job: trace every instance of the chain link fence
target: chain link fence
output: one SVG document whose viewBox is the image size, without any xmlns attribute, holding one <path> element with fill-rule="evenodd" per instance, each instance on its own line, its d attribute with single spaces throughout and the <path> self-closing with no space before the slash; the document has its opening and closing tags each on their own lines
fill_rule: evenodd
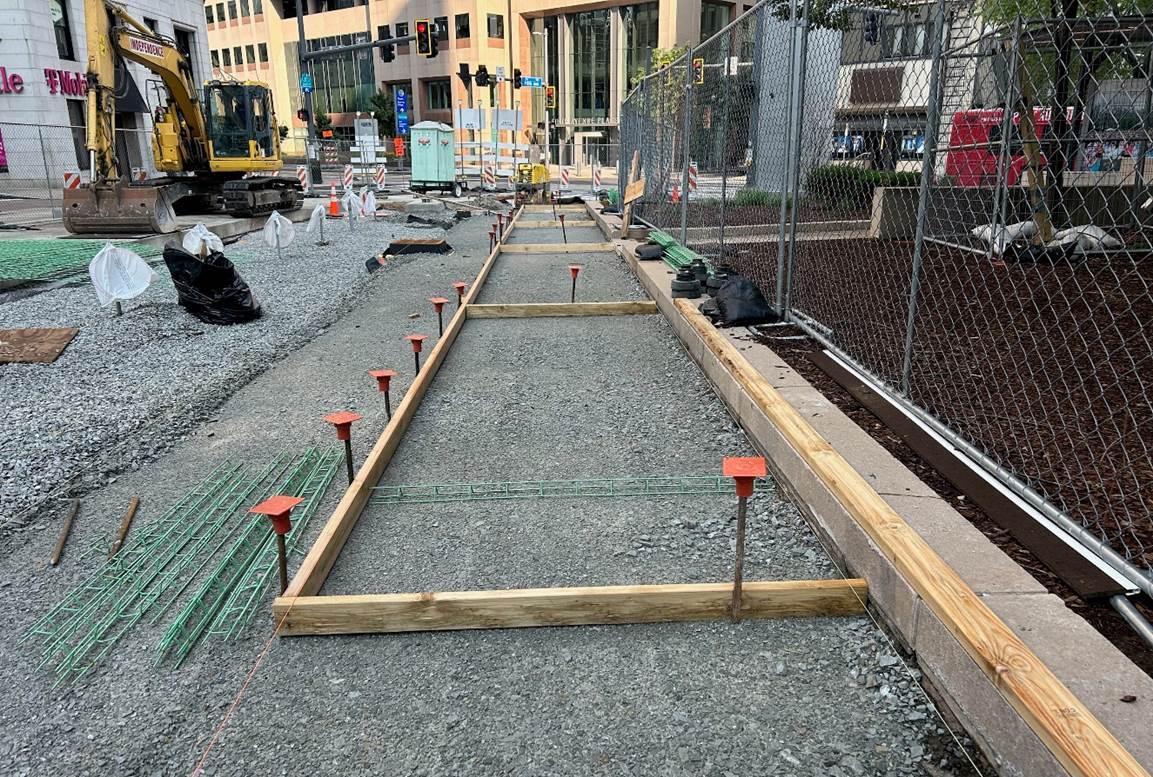
<svg viewBox="0 0 1153 777">
<path fill-rule="evenodd" d="M 1147 592 L 1153 591 L 1153 271 L 1150 113 L 1153 106 L 1153 18 L 1020 19 L 1015 4 L 937 2 L 869 7 L 776 0 L 762 3 L 676 61 L 641 80 L 622 106 L 619 176 L 624 186 L 634 156 L 646 187 L 633 215 L 722 266 L 751 278 L 778 309 L 1030 504 Z"/>
</svg>

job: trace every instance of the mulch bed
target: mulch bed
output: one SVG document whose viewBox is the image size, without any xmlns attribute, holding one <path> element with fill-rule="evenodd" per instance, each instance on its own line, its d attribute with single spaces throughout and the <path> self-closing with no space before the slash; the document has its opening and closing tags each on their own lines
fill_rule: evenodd
<svg viewBox="0 0 1153 777">
<path fill-rule="evenodd" d="M 741 226 L 780 223 L 780 205 L 738 205 L 730 203 L 725 206 L 723 223 L 727 226 Z M 799 222 L 843 221 L 870 219 L 870 209 L 850 210 L 826 207 L 818 202 L 801 202 L 798 218 Z M 680 203 L 645 203 L 637 214 L 650 223 L 663 226 L 665 230 L 675 234 L 680 224 Z M 688 207 L 687 222 L 689 228 L 715 228 L 722 222 L 720 204 L 694 202 L 690 200 Z"/>
<path fill-rule="evenodd" d="M 1153 564 L 1153 413 L 1153 351 L 1146 328 L 1153 319 L 1153 265 L 1115 259 L 1096 259 L 1054 266 L 995 261 L 970 253 L 926 243 L 910 397 L 1015 473 L 1024 473 L 1032 486 L 1138 563 Z M 887 382 L 899 383 L 907 312 L 912 245 L 910 241 L 799 240 L 792 301 L 795 307 L 831 330 L 831 339 Z M 994 524 L 804 356 L 820 346 L 813 341 L 771 340 L 767 343 L 1019 563 L 1152 675 L 1153 655 L 1110 607 L 1082 602 L 1028 552 Z M 771 295 L 775 281 L 776 246 L 769 243 L 729 258 L 733 268 L 746 273 Z"/>
</svg>

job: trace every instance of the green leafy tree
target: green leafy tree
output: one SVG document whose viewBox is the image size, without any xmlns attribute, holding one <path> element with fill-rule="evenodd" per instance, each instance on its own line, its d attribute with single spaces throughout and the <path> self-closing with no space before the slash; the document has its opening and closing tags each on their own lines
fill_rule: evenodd
<svg viewBox="0 0 1153 777">
<path fill-rule="evenodd" d="M 395 102 L 392 94 L 384 91 L 378 91 L 370 98 L 370 110 L 377 123 L 379 137 L 384 138 L 391 134 L 395 127 L 396 116 L 395 109 Z"/>
<path fill-rule="evenodd" d="M 332 123 L 331 119 L 323 109 L 317 108 L 314 115 L 314 120 L 316 128 L 320 130 L 329 129 L 332 127 Z"/>
</svg>

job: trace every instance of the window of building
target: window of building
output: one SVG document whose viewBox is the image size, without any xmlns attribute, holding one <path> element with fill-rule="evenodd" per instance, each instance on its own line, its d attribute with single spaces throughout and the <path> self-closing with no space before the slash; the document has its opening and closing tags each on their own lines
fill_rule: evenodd
<svg viewBox="0 0 1153 777">
<path fill-rule="evenodd" d="M 216 18 L 219 23 L 224 23 L 226 20 L 225 9 L 224 2 L 216 3 Z"/>
<path fill-rule="evenodd" d="M 571 17 L 573 41 L 573 86 L 574 116 L 578 119 L 604 119 L 608 117 L 608 103 L 610 87 L 609 74 L 609 39 L 610 15 L 607 9 L 576 13 Z"/>
<path fill-rule="evenodd" d="M 932 24 L 930 20 L 922 19 L 920 10 L 897 15 L 887 15 L 882 17 L 881 40 L 881 57 L 887 59 L 928 57 L 931 53 Z"/>
<path fill-rule="evenodd" d="M 233 58 L 237 66 L 244 64 L 242 53 L 242 48 L 239 46 L 234 46 L 233 49 Z"/>
<path fill-rule="evenodd" d="M 245 46 L 245 50 L 246 60 L 248 64 L 256 64 L 255 50 L 255 46 L 251 44 Z"/>
<path fill-rule="evenodd" d="M 437 34 L 438 40 L 443 42 L 449 40 L 448 20 L 448 16 L 443 16 L 434 18 L 434 22 L 437 26 Z"/>
<path fill-rule="evenodd" d="M 406 37 L 409 33 L 409 26 L 407 22 L 398 22 L 396 25 L 396 37 Z"/>
<path fill-rule="evenodd" d="M 220 58 L 218 50 L 210 50 L 211 63 L 213 68 L 220 68 Z"/>
<path fill-rule="evenodd" d="M 59 58 L 71 60 L 75 58 L 67 9 L 66 0 L 49 0 L 50 8 Z"/>
<path fill-rule="evenodd" d="M 496 14 L 487 14 L 487 33 L 489 38 L 504 38 L 504 16 Z"/>
<path fill-rule="evenodd" d="M 240 0 L 240 9 L 242 17 L 249 17 L 251 14 L 251 7 L 250 0 Z"/>
<path fill-rule="evenodd" d="M 238 18 L 237 8 L 237 4 L 236 0 L 227 0 L 227 4 L 229 19 L 234 20 Z"/>
<path fill-rule="evenodd" d="M 376 90 L 373 57 L 367 55 L 362 59 L 357 56 L 357 52 L 344 52 L 315 61 L 310 65 L 314 83 L 313 99 L 316 111 L 330 114 L 372 110 L 371 101 Z M 369 41 L 366 33 L 360 32 L 307 41 L 307 51 L 313 51 L 335 46 L 343 46 Z M 294 41 L 285 43 L 285 57 L 290 83 L 299 83 L 298 44 Z M 300 108 L 300 92 L 292 89 L 293 110 Z"/>
<path fill-rule="evenodd" d="M 470 38 L 470 15 L 467 13 L 455 14 L 455 36 L 457 40 Z"/>
<path fill-rule="evenodd" d="M 194 52 L 196 48 L 193 43 L 194 39 L 194 32 L 174 26 L 173 31 L 173 39 L 177 49 L 183 56 L 188 63 L 192 66 L 195 72 L 195 57 Z"/>
<path fill-rule="evenodd" d="M 705 40 L 721 30 L 730 22 L 731 6 L 705 0 L 701 5 L 701 41 Z"/>
<path fill-rule="evenodd" d="M 449 110 L 451 107 L 451 79 L 441 79 L 427 82 L 427 108 L 430 110 Z"/>
<path fill-rule="evenodd" d="M 86 147 L 86 103 L 82 100 L 67 99 L 66 103 L 73 140 L 77 166 L 79 170 L 90 170 L 90 155 Z"/>
<path fill-rule="evenodd" d="M 213 9 L 212 5 L 206 5 L 204 11 L 205 9 L 205 16 L 207 24 L 213 24 L 215 21 Z"/>
<path fill-rule="evenodd" d="M 153 33 L 157 33 L 157 20 L 152 18 L 147 17 L 143 17 L 143 22 Z"/>
<path fill-rule="evenodd" d="M 267 63 L 269 61 L 268 54 L 268 48 L 266 43 L 262 42 L 258 44 L 259 62 L 263 63 Z"/>
<path fill-rule="evenodd" d="M 224 47 L 221 51 L 222 60 L 224 67 L 230 67 L 232 64 L 232 58 L 230 49 Z"/>
<path fill-rule="evenodd" d="M 625 32 L 626 48 L 626 76 L 630 82 L 640 74 L 648 71 L 651 64 L 652 52 L 658 45 L 658 17 L 659 3 L 651 2 L 627 7 L 623 9 L 622 20 Z"/>
<path fill-rule="evenodd" d="M 263 15 L 263 4 L 262 0 L 253 0 L 253 10 L 255 15 Z"/>
</svg>

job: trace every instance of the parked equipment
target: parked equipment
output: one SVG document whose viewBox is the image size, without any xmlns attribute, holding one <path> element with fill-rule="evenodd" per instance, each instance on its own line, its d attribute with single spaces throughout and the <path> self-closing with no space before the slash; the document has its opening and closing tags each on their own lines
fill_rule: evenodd
<svg viewBox="0 0 1153 777">
<path fill-rule="evenodd" d="M 105 0 L 85 0 L 86 33 L 88 53 L 86 146 L 90 157 L 91 183 L 64 191 L 64 225 L 72 233 L 172 232 L 177 228 L 174 205 L 178 202 L 192 212 L 223 210 L 231 215 L 251 216 L 300 208 L 302 193 L 297 179 L 276 176 L 282 165 L 279 133 L 269 88 L 260 82 L 209 81 L 199 94 L 189 61 L 170 38 L 158 34 L 129 15 L 124 7 Z M 167 176 L 132 182 L 127 160 L 118 159 L 115 141 L 116 92 L 115 74 L 118 57 L 137 62 L 158 75 L 166 93 L 166 103 L 155 108 L 152 147 L 155 167 Z"/>
</svg>

